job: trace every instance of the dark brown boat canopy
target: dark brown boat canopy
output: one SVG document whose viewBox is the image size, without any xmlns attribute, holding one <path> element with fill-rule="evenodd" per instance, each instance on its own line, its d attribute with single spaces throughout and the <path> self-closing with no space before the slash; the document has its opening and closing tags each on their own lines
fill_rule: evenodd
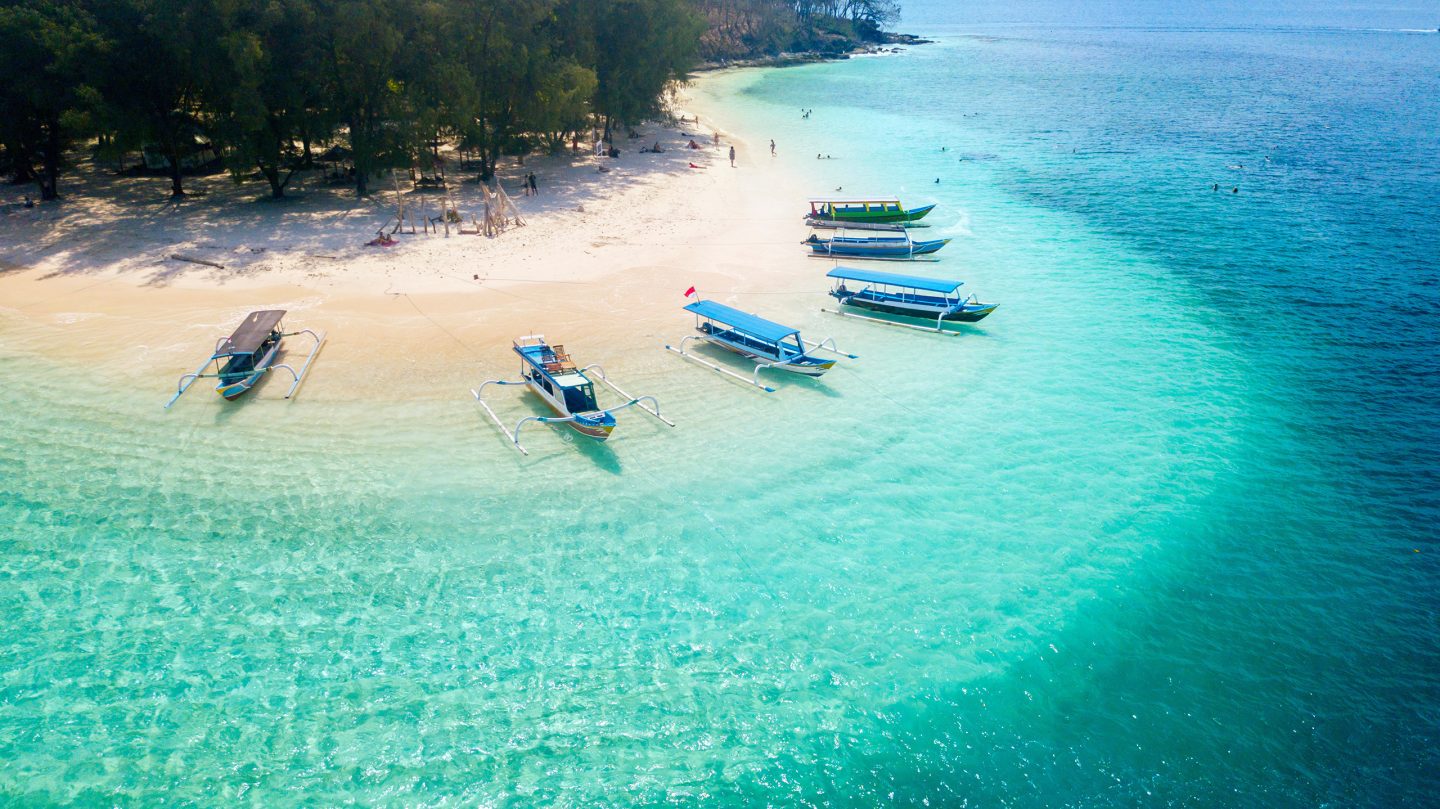
<svg viewBox="0 0 1440 809">
<path fill-rule="evenodd" d="M 217 350 L 215 356 L 221 356 L 235 354 L 252 354 L 258 350 L 278 325 L 286 313 L 286 310 L 263 310 L 250 313 L 234 332 Z"/>
</svg>

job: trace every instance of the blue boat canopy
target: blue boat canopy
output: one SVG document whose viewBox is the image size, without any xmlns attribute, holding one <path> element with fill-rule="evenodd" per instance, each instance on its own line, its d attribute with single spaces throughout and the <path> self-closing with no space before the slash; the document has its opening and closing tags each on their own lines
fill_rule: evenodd
<svg viewBox="0 0 1440 809">
<path fill-rule="evenodd" d="M 963 281 L 955 280 L 935 279 L 870 270 L 844 267 L 837 267 L 827 273 L 827 277 L 870 283 L 883 284 L 941 293 L 953 293 L 962 285 Z"/>
<path fill-rule="evenodd" d="M 799 333 L 797 329 L 779 324 L 716 302 L 707 300 L 701 300 L 687 305 L 683 308 L 698 315 L 730 326 L 738 331 L 743 332 L 767 342 L 778 344 L 786 338 Z"/>
</svg>

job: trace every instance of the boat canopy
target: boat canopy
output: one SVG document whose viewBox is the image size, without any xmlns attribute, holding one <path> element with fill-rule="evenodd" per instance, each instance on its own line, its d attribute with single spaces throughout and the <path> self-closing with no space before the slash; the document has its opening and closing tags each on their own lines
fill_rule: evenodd
<svg viewBox="0 0 1440 809">
<path fill-rule="evenodd" d="M 956 280 L 935 279 L 856 268 L 838 267 L 827 273 L 827 277 L 870 283 L 890 285 L 946 294 L 955 292 L 964 282 Z"/>
<path fill-rule="evenodd" d="M 900 200 L 895 197 L 871 197 L 869 198 L 812 198 L 808 201 L 813 205 L 821 205 L 825 204 L 841 206 L 848 205 L 883 205 L 896 206 L 900 204 Z"/>
<path fill-rule="evenodd" d="M 741 332 L 748 334 L 764 341 L 777 344 L 793 335 L 798 338 L 799 333 L 797 329 L 770 321 L 713 301 L 701 300 L 688 305 L 683 308 L 705 318 L 726 324 Z"/>
<path fill-rule="evenodd" d="M 262 310 L 250 313 L 238 328 L 220 346 L 215 353 L 215 357 L 252 354 L 262 346 L 286 314 L 286 310 Z"/>
</svg>

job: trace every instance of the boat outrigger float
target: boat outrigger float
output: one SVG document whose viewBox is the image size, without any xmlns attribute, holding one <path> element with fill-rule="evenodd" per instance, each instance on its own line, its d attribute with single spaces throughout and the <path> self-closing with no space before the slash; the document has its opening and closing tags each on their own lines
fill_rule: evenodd
<svg viewBox="0 0 1440 809">
<path fill-rule="evenodd" d="M 282 323 L 286 310 L 262 310 L 250 313 L 231 335 L 218 341 L 214 352 L 194 372 L 180 377 L 175 395 L 164 405 L 167 410 L 199 379 L 217 379 L 216 391 L 227 400 L 236 399 L 254 387 L 267 371 L 282 370 L 292 373 L 293 382 L 285 395 L 286 400 L 294 395 L 325 342 L 326 335 L 309 329 L 284 333 Z M 275 364 L 283 338 L 308 333 L 316 342 L 298 372 L 289 364 Z M 205 372 L 214 363 L 215 373 Z"/>
<path fill-rule="evenodd" d="M 829 294 L 843 305 L 903 317 L 913 318 L 933 322 L 933 326 L 924 326 L 886 320 L 869 316 L 821 308 L 825 312 L 890 325 L 941 333 L 946 322 L 977 322 L 993 312 L 997 304 L 980 303 L 974 295 L 962 296 L 957 292 L 963 281 L 925 278 L 855 268 L 837 267 L 826 274 L 836 282 Z M 853 289 L 847 282 L 857 283 Z"/>
<path fill-rule="evenodd" d="M 513 350 L 521 359 L 520 380 L 487 380 L 471 391 L 480 405 L 506 437 L 523 455 L 528 453 L 517 438 L 524 425 L 531 422 L 546 424 L 568 424 L 577 432 L 600 441 L 608 439 L 617 423 L 613 414 L 630 407 L 637 407 L 670 427 L 676 425 L 660 414 L 658 400 L 652 396 L 631 396 L 613 383 L 599 364 L 593 364 L 578 370 L 562 345 L 548 345 L 543 335 L 528 335 L 513 340 Z M 512 430 L 506 427 L 482 396 L 488 385 L 509 386 L 528 386 L 558 416 L 552 417 L 529 416 L 520 419 Z M 621 396 L 626 402 L 610 409 L 601 409 L 597 403 L 594 386 L 597 381 Z"/>
<path fill-rule="evenodd" d="M 762 384 L 759 378 L 760 371 L 773 369 L 815 377 L 820 376 L 835 365 L 836 360 L 815 356 L 806 346 L 816 351 L 823 350 L 851 359 L 859 357 L 838 350 L 832 338 L 816 342 L 804 339 L 795 328 L 776 323 L 713 301 L 699 300 L 683 308 L 695 314 L 697 335 L 691 335 L 682 339 L 677 346 L 665 345 L 665 349 L 712 370 L 769 392 L 774 392 L 775 388 Z M 685 345 L 692 339 L 710 343 L 753 360 L 756 364 L 753 376 L 749 378 L 707 361 L 685 350 Z"/>
</svg>

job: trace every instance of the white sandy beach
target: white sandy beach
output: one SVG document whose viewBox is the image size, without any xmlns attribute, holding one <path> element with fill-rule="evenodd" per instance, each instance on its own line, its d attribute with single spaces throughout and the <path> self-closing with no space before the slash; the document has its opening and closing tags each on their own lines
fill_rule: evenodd
<svg viewBox="0 0 1440 809">
<path fill-rule="evenodd" d="M 508 369 L 511 338 L 540 331 L 555 341 L 625 352 L 679 337 L 689 328 L 682 292 L 693 283 L 708 297 L 736 302 L 731 293 L 794 287 L 817 268 L 798 246 L 804 189 L 783 157 L 772 157 L 762 134 L 721 131 L 721 146 L 710 141 L 714 111 L 688 108 L 677 112 L 701 115 L 704 149 L 683 148 L 693 129 L 646 127 L 636 140 L 621 140 L 619 160 L 574 153 L 505 161 L 500 177 L 528 223 L 493 237 L 401 232 L 394 248 L 364 246 L 395 214 L 396 196 L 387 177 L 371 200 L 357 201 L 348 187 L 326 187 L 307 177 L 291 188 L 296 199 L 270 202 L 264 182 L 234 183 L 227 174 L 190 179 L 189 188 L 207 193 L 171 204 L 164 178 L 122 178 L 84 163 L 65 178 L 63 202 L 30 209 L 9 205 L 0 225 L 0 314 L 32 337 L 26 348 L 58 360 L 126 364 L 138 378 L 168 381 L 192 368 L 248 311 L 269 307 L 291 310 L 287 326 L 323 329 L 330 337 L 322 358 L 326 375 L 355 381 L 376 365 L 490 363 Z M 451 175 L 459 212 L 483 217 L 478 188 Z M 440 199 L 408 191 L 407 203 L 438 217 Z M 412 388 L 416 396 L 452 389 L 457 380 L 429 380 Z M 538 176 L 539 196 L 523 197 L 520 179 L 530 170 Z M 170 259 L 175 253 L 221 264 L 224 269 Z M 638 153 L 658 139 L 666 153 Z M 729 167 L 729 145 L 737 146 L 737 168 Z"/>
</svg>

